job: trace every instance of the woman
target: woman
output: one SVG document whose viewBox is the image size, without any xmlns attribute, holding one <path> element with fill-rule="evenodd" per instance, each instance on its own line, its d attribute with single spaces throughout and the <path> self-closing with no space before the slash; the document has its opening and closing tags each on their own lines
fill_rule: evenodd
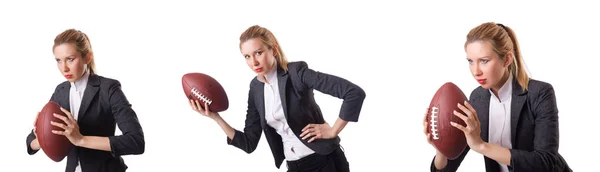
<svg viewBox="0 0 600 172">
<path fill-rule="evenodd" d="M 255 25 L 243 32 L 240 37 L 240 48 L 249 68 L 258 75 L 250 83 L 247 112 L 244 131 L 235 130 L 216 113 L 207 108 L 206 102 L 190 101 L 192 108 L 205 116 L 209 117 L 217 122 L 227 135 L 227 143 L 250 153 L 254 151 L 263 131 L 269 144 L 278 169 L 285 158 L 287 162 L 288 171 L 349 171 L 349 166 L 344 153 L 340 148 L 340 139 L 338 135 L 349 121 L 357 123 L 365 95 L 364 91 L 358 86 L 342 78 L 323 73 L 317 72 L 309 68 L 305 62 L 288 62 L 275 36 L 265 28 Z M 313 94 L 313 89 L 339 98 L 344 99 L 339 117 L 332 127 L 324 119 L 320 109 L 316 103 Z"/>
<path fill-rule="evenodd" d="M 430 167 L 430 171 L 456 171 L 469 150 L 473 150 L 478 153 L 483 155 L 487 172 L 505 172 L 509 171 L 524 172 L 554 172 L 571 171 L 570 167 L 558 152 L 559 142 L 558 111 L 553 86 L 548 83 L 529 78 L 525 70 L 517 39 L 512 29 L 504 25 L 488 22 L 475 27 L 468 33 L 465 48 L 471 73 L 480 85 L 471 93 L 469 102 L 457 105 L 461 112 L 455 111 L 453 114 L 465 121 L 465 126 L 451 122 L 451 125 L 462 131 L 465 135 L 468 146 L 460 156 L 453 160 L 449 160 L 438 151 Z M 427 121 L 424 119 L 423 123 L 428 142 L 431 144 L 431 137 L 427 132 Z"/>
<path fill-rule="evenodd" d="M 127 167 L 121 157 L 122 155 L 143 154 L 145 147 L 144 135 L 136 114 L 121 89 L 120 81 L 100 76 L 95 73 L 94 58 L 90 42 L 86 34 L 78 30 L 68 29 L 57 36 L 54 41 L 53 51 L 58 68 L 67 80 L 57 86 L 50 99 L 61 106 L 68 117 L 54 115 L 67 125 L 51 122 L 51 124 L 65 130 L 52 130 L 54 134 L 65 136 L 75 146 L 67 156 L 66 172 L 79 171 L 90 172 L 94 171 L 103 172 L 125 171 Z M 40 146 L 36 136 L 35 127 L 26 140 L 28 153 L 32 155 L 39 151 Z M 124 135 L 114 136 L 116 126 L 116 122 Z"/>
</svg>

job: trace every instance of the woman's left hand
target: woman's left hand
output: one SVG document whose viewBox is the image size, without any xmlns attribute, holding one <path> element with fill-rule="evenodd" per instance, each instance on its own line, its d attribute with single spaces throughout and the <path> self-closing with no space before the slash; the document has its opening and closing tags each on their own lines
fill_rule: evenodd
<svg viewBox="0 0 600 172">
<path fill-rule="evenodd" d="M 55 114 L 53 115 L 57 118 L 61 119 L 65 124 L 60 123 L 52 121 L 51 122 L 52 125 L 62 128 L 65 131 L 53 130 L 52 131 L 53 133 L 59 135 L 63 135 L 68 138 L 71 143 L 77 146 L 81 145 L 81 143 L 83 140 L 83 136 L 80 132 L 79 127 L 77 122 L 73 117 L 71 113 L 61 107 L 61 111 L 63 111 L 66 115 L 66 117 L 61 115 Z"/>
<path fill-rule="evenodd" d="M 463 126 L 454 122 L 451 122 L 451 125 L 455 127 L 464 132 L 467 142 L 468 146 L 475 151 L 478 152 L 483 144 L 486 143 L 481 139 L 480 132 L 481 132 L 480 123 L 476 112 L 474 108 L 466 100 L 464 103 L 466 107 L 460 104 L 461 103 L 457 104 L 458 108 L 462 110 L 465 114 L 455 111 L 454 110 L 454 115 L 460 118 L 465 122 L 466 126 Z"/>
<path fill-rule="evenodd" d="M 317 139 L 328 139 L 335 138 L 337 135 L 334 131 L 332 127 L 326 122 L 323 124 L 310 124 L 305 127 L 302 130 L 302 134 L 299 136 L 304 140 L 311 138 L 308 142 L 309 143 L 310 143 Z M 312 138 L 310 137 L 313 136 Z"/>
</svg>

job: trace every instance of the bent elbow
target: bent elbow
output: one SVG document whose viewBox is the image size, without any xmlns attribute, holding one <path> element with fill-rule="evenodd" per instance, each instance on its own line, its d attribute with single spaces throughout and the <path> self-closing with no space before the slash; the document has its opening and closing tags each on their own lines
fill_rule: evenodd
<svg viewBox="0 0 600 172">
<path fill-rule="evenodd" d="M 250 146 L 245 149 L 243 150 L 248 154 L 249 154 L 253 153 L 256 149 L 257 146 Z"/>
<path fill-rule="evenodd" d="M 136 140 L 137 144 L 138 142 L 135 152 L 135 154 L 143 154 L 145 151 L 145 141 L 143 135 L 139 136 L 138 137 Z"/>
</svg>

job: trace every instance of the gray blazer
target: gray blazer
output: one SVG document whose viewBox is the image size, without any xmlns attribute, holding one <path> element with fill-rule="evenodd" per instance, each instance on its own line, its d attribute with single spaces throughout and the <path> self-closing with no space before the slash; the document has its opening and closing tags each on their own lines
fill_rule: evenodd
<svg viewBox="0 0 600 172">
<path fill-rule="evenodd" d="M 357 122 L 366 95 L 362 88 L 342 78 L 335 76 L 315 71 L 309 68 L 306 62 L 300 61 L 288 63 L 288 72 L 278 67 L 278 82 L 283 111 L 288 123 L 291 129 L 296 135 L 300 139 L 301 130 L 308 124 L 323 124 L 325 121 L 319 107 L 314 98 L 313 89 L 321 92 L 344 100 L 341 106 L 339 117 L 346 121 Z M 243 150 L 248 153 L 253 152 L 256 148 L 262 134 L 263 130 L 275 160 L 276 167 L 279 168 L 284 159 L 283 145 L 281 136 L 271 127 L 266 123 L 264 101 L 264 84 L 255 77 L 251 82 L 248 99 L 248 104 L 244 132 L 236 130 L 233 140 L 227 138 L 227 143 Z M 304 144 L 313 150 L 318 154 L 325 155 L 330 153 L 337 147 L 339 147 L 340 137 L 330 139 L 319 139 L 307 144 L 307 140 L 301 140 Z"/>
<path fill-rule="evenodd" d="M 91 149 L 80 147 L 75 147 L 71 151 L 67 158 L 66 172 L 74 172 L 76 165 L 78 157 L 82 170 L 88 172 L 120 172 L 125 171 L 127 167 L 121 157 L 122 155 L 143 154 L 145 147 L 145 143 L 143 131 L 136 114 L 122 91 L 120 82 L 116 80 L 99 76 L 95 74 L 89 75 L 88 83 L 83 96 L 77 122 L 80 128 L 80 133 L 85 136 L 101 136 L 108 137 L 110 142 L 111 152 Z M 50 99 L 69 111 L 70 111 L 69 91 L 71 86 L 69 82 L 65 81 L 57 86 Z M 29 143 L 36 138 L 32 130 L 26 140 L 27 151 L 31 156 L 39 151 L 37 150 L 32 150 Z M 115 136 L 116 124 L 124 135 Z"/>
<path fill-rule="evenodd" d="M 572 171 L 562 156 L 558 153 L 559 143 L 559 133 L 558 112 L 555 94 L 552 84 L 530 79 L 527 91 L 523 91 L 523 89 L 514 78 L 513 85 L 511 107 L 511 135 L 512 149 L 510 149 L 511 156 L 509 170 L 517 172 L 568 172 Z M 482 141 L 488 142 L 489 112 L 489 108 L 491 93 L 480 86 L 471 93 L 469 102 L 475 109 L 480 120 L 481 134 Z M 470 149 L 468 146 L 465 150 L 459 157 L 454 160 L 449 160 L 447 166 L 441 171 L 448 172 L 455 172 Z M 499 172 L 499 165 L 496 161 L 484 156 L 484 159 L 487 172 Z M 432 160 L 430 171 L 437 171 Z"/>
</svg>

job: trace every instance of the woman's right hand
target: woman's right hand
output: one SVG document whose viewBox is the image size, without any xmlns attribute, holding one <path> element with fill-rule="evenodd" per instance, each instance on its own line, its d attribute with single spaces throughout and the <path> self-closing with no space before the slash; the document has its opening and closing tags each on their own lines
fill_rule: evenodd
<svg viewBox="0 0 600 172">
<path fill-rule="evenodd" d="M 436 157 L 440 157 L 441 158 L 446 159 L 446 158 L 442 153 L 438 151 L 433 144 L 432 140 L 431 139 L 431 135 L 428 131 L 428 124 L 427 117 L 429 110 L 429 108 L 427 108 L 425 114 L 424 113 L 423 124 L 423 131 L 426 136 L 426 139 L 428 143 L 434 147 L 434 149 L 436 149 Z"/>
<path fill-rule="evenodd" d="M 217 118 L 219 115 L 218 113 L 210 111 L 207 103 L 204 104 L 204 108 L 201 103 L 200 103 L 196 100 L 194 100 L 190 99 L 189 101 L 190 105 L 194 111 L 198 112 L 202 115 L 210 118 L 214 120 L 216 116 Z"/>
</svg>

